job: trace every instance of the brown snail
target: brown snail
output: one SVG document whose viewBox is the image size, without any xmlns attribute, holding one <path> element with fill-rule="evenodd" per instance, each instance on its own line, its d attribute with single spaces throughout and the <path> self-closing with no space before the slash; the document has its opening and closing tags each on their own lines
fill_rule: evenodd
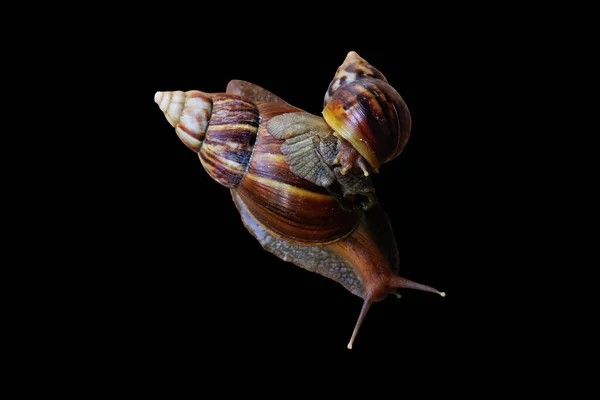
<svg viewBox="0 0 600 400">
<path fill-rule="evenodd" d="M 398 277 L 399 260 L 397 246 L 387 215 L 377 202 L 370 174 L 400 154 L 410 135 L 411 121 L 409 111 L 401 97 L 387 82 L 382 74 L 354 52 L 350 52 L 338 70 L 326 94 L 323 117 L 312 115 L 287 103 L 267 90 L 248 82 L 234 80 L 229 83 L 225 93 L 208 94 L 198 91 L 158 92 L 154 98 L 183 143 L 198 154 L 203 167 L 213 179 L 230 189 L 244 225 L 266 250 L 284 260 L 337 281 L 354 294 L 365 300 L 349 343 L 349 349 L 371 304 L 397 292 L 397 288 L 411 288 L 446 295 L 430 287 Z"/>
</svg>

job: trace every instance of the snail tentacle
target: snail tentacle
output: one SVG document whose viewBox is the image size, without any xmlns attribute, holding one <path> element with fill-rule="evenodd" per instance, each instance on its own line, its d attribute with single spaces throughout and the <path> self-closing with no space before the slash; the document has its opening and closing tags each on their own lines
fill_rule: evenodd
<svg viewBox="0 0 600 400">
<path fill-rule="evenodd" d="M 366 297 L 364 301 L 361 310 L 360 314 L 352 334 L 350 341 L 347 346 L 347 347 L 350 351 L 353 347 L 353 344 L 357 334 L 369 309 L 373 302 L 372 301 L 370 297 Z"/>
</svg>

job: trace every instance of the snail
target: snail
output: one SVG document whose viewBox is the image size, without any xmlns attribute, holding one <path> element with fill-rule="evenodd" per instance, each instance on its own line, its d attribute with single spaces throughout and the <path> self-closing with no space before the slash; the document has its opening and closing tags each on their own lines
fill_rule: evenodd
<svg viewBox="0 0 600 400">
<path fill-rule="evenodd" d="M 376 198 L 370 174 L 379 172 L 380 167 L 398 156 L 407 143 L 411 128 L 411 117 L 405 102 L 380 72 L 352 50 L 338 69 L 325 95 L 323 116 L 313 115 L 289 104 L 268 90 L 248 82 L 237 80 L 230 81 L 225 92 L 210 94 L 195 90 L 156 93 L 155 100 L 183 143 L 198 154 L 201 164 L 212 178 L 230 190 L 244 225 L 265 249 L 281 259 L 336 281 L 364 301 L 347 348 L 351 348 L 371 303 L 381 301 L 391 294 L 399 296 L 397 288 L 410 288 L 445 295 L 435 289 L 398 276 L 399 258 L 396 241 L 387 215 Z"/>
</svg>

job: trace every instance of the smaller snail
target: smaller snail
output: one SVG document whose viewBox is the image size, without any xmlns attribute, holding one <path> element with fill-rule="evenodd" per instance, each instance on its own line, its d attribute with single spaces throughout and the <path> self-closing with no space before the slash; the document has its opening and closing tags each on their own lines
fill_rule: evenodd
<svg viewBox="0 0 600 400">
<path fill-rule="evenodd" d="M 408 141 L 411 129 L 411 119 L 409 111 L 404 101 L 395 89 L 389 85 L 384 75 L 359 56 L 356 52 L 350 52 L 344 62 L 339 68 L 325 96 L 325 106 L 323 114 L 325 120 L 341 138 L 345 139 L 360 154 L 359 161 L 363 158 L 377 173 L 381 165 L 394 159 L 401 153 Z"/>
<path fill-rule="evenodd" d="M 350 349 L 371 303 L 383 300 L 399 288 L 410 288 L 446 295 L 434 289 L 398 276 L 399 260 L 397 245 L 387 215 L 377 202 L 370 172 L 378 172 L 382 165 L 398 156 L 408 141 L 411 125 L 410 115 L 405 103 L 381 73 L 354 52 L 350 52 L 338 70 L 326 94 L 323 117 L 313 115 L 291 105 L 267 90 L 248 82 L 234 80 L 230 82 L 225 93 L 205 93 L 198 91 L 157 92 L 155 100 L 184 144 L 197 153 L 204 168 L 211 177 L 230 190 L 244 225 L 266 250 L 284 260 L 337 281 L 352 293 L 363 298 L 364 302 L 349 343 Z"/>
<path fill-rule="evenodd" d="M 366 211 L 377 201 L 370 179 L 359 179 L 356 173 L 360 171 L 368 178 L 371 171 L 378 172 L 381 165 L 396 158 L 408 143 L 411 127 L 411 117 L 405 102 L 393 87 L 389 85 L 384 75 L 352 50 L 338 69 L 325 95 L 323 119 L 307 113 L 286 114 L 276 117 L 269 122 L 268 132 L 272 135 L 287 142 L 282 146 L 282 153 L 292 172 L 318 185 L 329 188 L 331 193 L 339 199 L 343 208 L 350 207 L 344 200 L 363 196 L 358 203 Z M 309 141 L 315 141 L 314 146 L 308 145 Z"/>
</svg>

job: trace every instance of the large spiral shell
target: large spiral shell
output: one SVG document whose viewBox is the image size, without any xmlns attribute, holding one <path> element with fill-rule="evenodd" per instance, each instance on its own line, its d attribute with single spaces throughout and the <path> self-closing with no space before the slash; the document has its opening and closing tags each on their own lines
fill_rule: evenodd
<svg viewBox="0 0 600 400">
<path fill-rule="evenodd" d="M 266 124 L 272 117 L 286 113 L 303 111 L 284 102 L 255 102 L 236 94 L 208 94 L 196 91 L 182 92 L 158 93 L 155 99 L 180 138 L 189 148 L 198 153 L 203 166 L 213 179 L 232 190 L 237 190 L 240 198 L 254 218 L 275 236 L 294 243 L 307 244 L 323 244 L 335 241 L 351 233 L 358 223 L 359 215 L 344 211 L 333 196 L 324 188 L 316 185 L 292 173 L 281 152 L 281 146 L 285 141 L 276 139 L 267 132 Z"/>
</svg>

